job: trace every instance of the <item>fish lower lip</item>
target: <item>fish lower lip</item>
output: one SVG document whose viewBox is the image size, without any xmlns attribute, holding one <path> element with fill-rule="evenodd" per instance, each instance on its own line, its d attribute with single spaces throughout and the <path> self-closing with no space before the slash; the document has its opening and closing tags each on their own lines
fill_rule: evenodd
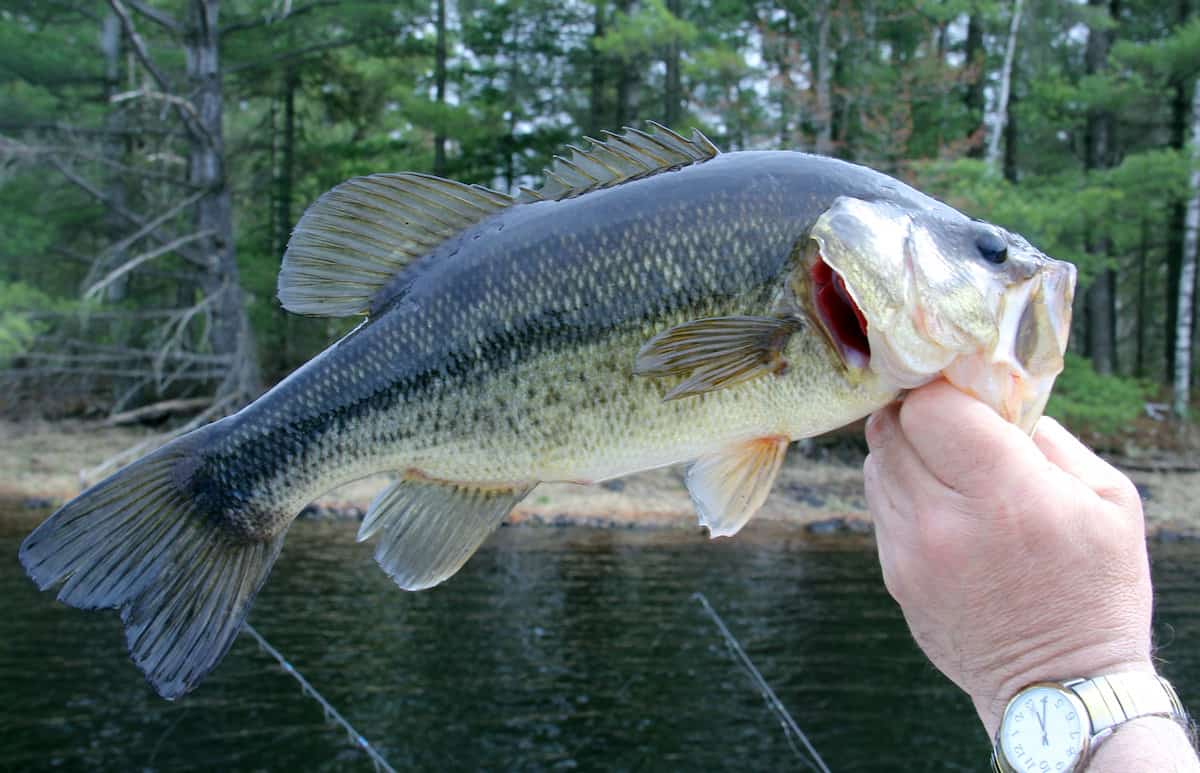
<svg viewBox="0 0 1200 773">
<path fill-rule="evenodd" d="M 826 263 L 818 251 L 810 271 L 813 307 L 821 323 L 846 365 L 855 368 L 866 368 L 870 359 L 870 348 L 867 333 L 867 321 L 847 290 L 843 278 Z"/>
</svg>

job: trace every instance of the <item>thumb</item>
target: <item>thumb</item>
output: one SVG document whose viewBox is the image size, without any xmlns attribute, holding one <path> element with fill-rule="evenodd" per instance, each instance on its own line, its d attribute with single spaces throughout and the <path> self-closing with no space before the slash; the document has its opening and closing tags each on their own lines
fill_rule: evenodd
<svg viewBox="0 0 1200 773">
<path fill-rule="evenodd" d="M 1124 508 L 1140 506 L 1140 497 L 1132 483 L 1125 475 L 1095 454 L 1051 417 L 1042 417 L 1036 427 L 1033 440 L 1047 460 L 1094 491 L 1101 497 Z"/>
<path fill-rule="evenodd" d="M 905 434 L 926 466 L 945 485 L 968 497 L 990 496 L 1000 487 L 1017 482 L 1029 475 L 1031 462 L 1040 458 L 1032 441 L 1020 429 L 1004 420 L 988 406 L 941 380 L 925 386 L 907 395 L 901 407 L 900 418 Z"/>
</svg>

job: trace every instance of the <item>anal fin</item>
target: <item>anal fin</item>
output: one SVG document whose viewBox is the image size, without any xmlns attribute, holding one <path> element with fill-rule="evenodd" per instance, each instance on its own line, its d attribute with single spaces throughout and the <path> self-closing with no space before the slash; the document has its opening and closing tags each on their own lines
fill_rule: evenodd
<svg viewBox="0 0 1200 773">
<path fill-rule="evenodd" d="M 407 476 L 388 487 L 373 501 L 358 533 L 358 540 L 363 541 L 380 531 L 381 537 L 375 553 L 375 559 L 399 586 L 407 590 L 419 590 L 437 585 L 456 573 L 513 508 L 533 488 L 529 483 L 503 487 L 435 480 L 416 476 Z"/>
<path fill-rule="evenodd" d="M 789 443 L 788 438 L 783 436 L 769 436 L 740 443 L 700 458 L 687 470 L 686 483 L 691 497 L 700 517 L 700 525 L 707 527 L 712 537 L 735 535 L 764 504 L 780 468 Z"/>
</svg>

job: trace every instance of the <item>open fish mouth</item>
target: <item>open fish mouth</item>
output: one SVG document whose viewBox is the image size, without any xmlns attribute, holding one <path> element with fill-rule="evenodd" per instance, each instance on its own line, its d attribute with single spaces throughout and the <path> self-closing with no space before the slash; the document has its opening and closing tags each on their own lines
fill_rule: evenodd
<svg viewBox="0 0 1200 773">
<path fill-rule="evenodd" d="M 871 357 L 867 319 L 850 294 L 842 276 L 825 261 L 818 248 L 814 253 L 813 263 L 809 269 L 811 302 L 815 314 L 829 339 L 847 367 L 860 370 L 867 368 Z"/>
</svg>

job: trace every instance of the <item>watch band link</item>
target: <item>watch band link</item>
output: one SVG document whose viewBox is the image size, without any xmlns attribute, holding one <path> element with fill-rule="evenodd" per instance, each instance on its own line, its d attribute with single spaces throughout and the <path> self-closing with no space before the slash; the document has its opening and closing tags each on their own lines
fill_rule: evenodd
<svg viewBox="0 0 1200 773">
<path fill-rule="evenodd" d="M 1102 735 L 1128 720 L 1144 716 L 1161 716 L 1187 722 L 1187 715 L 1173 687 L 1164 679 L 1150 672 L 1121 672 L 1089 679 L 1078 679 L 1064 682 L 1063 686 L 1072 690 L 1083 702 L 1090 716 L 1093 735 Z"/>
</svg>

